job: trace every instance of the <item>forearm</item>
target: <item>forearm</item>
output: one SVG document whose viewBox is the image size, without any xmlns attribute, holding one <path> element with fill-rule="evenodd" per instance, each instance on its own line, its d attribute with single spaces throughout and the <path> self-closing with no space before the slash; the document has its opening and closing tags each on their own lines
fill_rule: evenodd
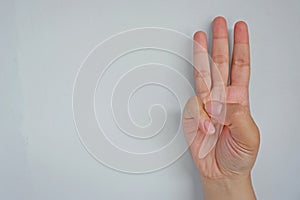
<svg viewBox="0 0 300 200">
<path fill-rule="evenodd" d="M 249 176 L 240 177 L 232 179 L 222 179 L 214 180 L 203 178 L 201 178 L 205 200 L 254 200 L 256 199 L 252 185 L 251 178 L 250 174 Z"/>
</svg>

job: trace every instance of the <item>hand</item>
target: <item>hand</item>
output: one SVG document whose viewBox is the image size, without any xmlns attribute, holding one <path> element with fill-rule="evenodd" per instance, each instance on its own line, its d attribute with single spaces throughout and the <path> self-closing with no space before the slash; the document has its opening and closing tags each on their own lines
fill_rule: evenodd
<svg viewBox="0 0 300 200">
<path fill-rule="evenodd" d="M 257 156 L 260 140 L 259 131 L 250 113 L 248 95 L 250 72 L 250 55 L 248 29 L 246 23 L 241 21 L 235 24 L 234 33 L 234 44 L 230 76 L 230 84 L 227 84 L 229 71 L 229 59 L 228 36 L 226 21 L 223 17 L 216 17 L 213 22 L 212 59 L 220 74 L 220 79 L 216 78 L 214 70 L 208 60 L 206 33 L 200 31 L 195 33 L 194 38 L 195 43 L 194 48 L 194 76 L 195 88 L 197 96 L 190 98 L 187 103 L 183 112 L 183 128 L 187 139 L 190 144 L 190 151 L 194 161 L 199 171 L 204 189 L 204 196 L 208 199 L 235 199 L 251 199 L 255 198 L 251 183 L 251 171 Z M 216 144 L 208 154 L 203 158 L 199 157 L 199 150 L 203 144 L 205 136 L 214 134 L 218 134 L 216 130 L 216 126 L 221 126 L 222 130 L 219 136 Z M 217 101 L 212 98 L 212 91 L 219 91 L 214 88 L 220 85 L 218 80 L 222 80 L 225 93 L 225 98 L 221 101 Z M 240 193 L 247 196 L 240 196 L 235 193 Z M 225 194 L 221 194 L 223 190 Z"/>
</svg>

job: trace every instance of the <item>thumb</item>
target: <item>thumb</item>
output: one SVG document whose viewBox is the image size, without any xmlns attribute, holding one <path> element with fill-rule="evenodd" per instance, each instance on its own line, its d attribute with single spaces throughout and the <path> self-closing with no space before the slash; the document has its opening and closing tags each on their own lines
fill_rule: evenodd
<svg viewBox="0 0 300 200">
<path fill-rule="evenodd" d="M 228 127 L 231 133 L 232 137 L 242 144 L 252 145 L 256 146 L 259 145 L 259 131 L 257 126 L 251 116 L 249 106 L 245 106 L 237 103 L 223 103 L 216 101 L 210 101 L 205 104 L 205 109 L 212 118 L 216 119 L 218 123 L 222 124 Z"/>
<path fill-rule="evenodd" d="M 204 108 L 204 105 L 199 97 L 195 96 L 190 98 L 187 102 L 183 111 L 182 120 L 182 124 L 186 139 L 189 145 L 190 150 L 192 155 L 194 159 L 198 158 L 201 151 L 202 154 L 204 150 L 200 151 L 200 147 L 201 148 L 207 148 L 207 145 L 209 146 L 209 144 L 207 144 L 203 147 L 202 144 L 206 135 L 216 136 L 216 129 L 213 124 L 209 116 L 206 112 Z"/>
<path fill-rule="evenodd" d="M 206 112 L 204 108 L 204 105 L 199 97 L 195 96 L 192 96 L 187 102 L 183 111 L 183 127 L 186 134 L 187 134 L 192 131 L 193 128 L 190 127 L 198 128 L 196 130 L 200 129 L 202 133 L 209 134 L 214 134 L 215 132 L 215 128 L 209 116 Z"/>
</svg>

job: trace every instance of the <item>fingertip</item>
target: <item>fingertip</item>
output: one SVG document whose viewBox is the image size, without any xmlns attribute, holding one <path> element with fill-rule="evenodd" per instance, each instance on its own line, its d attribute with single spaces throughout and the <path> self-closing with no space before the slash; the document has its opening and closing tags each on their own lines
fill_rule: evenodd
<svg viewBox="0 0 300 200">
<path fill-rule="evenodd" d="M 225 17 L 221 16 L 218 16 L 214 18 L 213 23 L 214 24 L 222 23 L 226 23 L 226 21 Z"/>
<path fill-rule="evenodd" d="M 194 35 L 194 40 L 199 43 L 201 44 L 206 43 L 206 33 L 202 31 L 197 31 Z"/>
<path fill-rule="evenodd" d="M 202 31 L 198 31 L 194 33 L 194 40 L 198 40 L 206 38 L 206 33 Z"/>
<path fill-rule="evenodd" d="M 235 29 L 246 30 L 247 30 L 248 25 L 247 24 L 245 21 L 241 20 L 235 23 Z"/>
<path fill-rule="evenodd" d="M 221 16 L 217 16 L 219 17 L 214 18 L 213 23 L 213 38 L 226 38 L 228 37 L 227 28 L 227 23 L 225 18 Z"/>
<path fill-rule="evenodd" d="M 196 46 L 200 46 L 201 47 L 200 49 L 202 50 L 207 49 L 207 40 L 206 33 L 202 31 L 197 31 L 194 35 L 194 41 L 196 42 Z"/>
<path fill-rule="evenodd" d="M 246 22 L 244 21 L 239 21 L 235 23 L 234 30 L 234 42 L 237 43 L 248 43 L 249 38 L 248 33 L 248 26 Z"/>
</svg>

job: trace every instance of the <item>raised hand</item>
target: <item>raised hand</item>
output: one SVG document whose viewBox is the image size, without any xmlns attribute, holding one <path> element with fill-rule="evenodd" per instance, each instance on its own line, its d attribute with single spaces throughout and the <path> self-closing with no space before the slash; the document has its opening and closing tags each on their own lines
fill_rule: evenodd
<svg viewBox="0 0 300 200">
<path fill-rule="evenodd" d="M 221 197 L 220 199 L 227 199 L 226 196 L 215 196 L 222 195 L 223 188 L 229 196 L 228 199 L 251 199 L 255 198 L 251 183 L 251 171 L 257 156 L 260 141 L 259 136 L 259 131 L 250 113 L 248 96 L 250 72 L 250 53 L 247 23 L 240 21 L 236 23 L 234 29 L 234 45 L 232 57 L 231 68 L 229 66 L 229 58 L 228 35 L 226 20 L 222 17 L 218 17 L 213 20 L 213 36 L 211 57 L 213 62 L 209 62 L 206 34 L 201 31 L 195 33 L 194 38 L 195 43 L 194 48 L 194 79 L 196 96 L 190 98 L 185 107 L 183 114 L 183 126 L 186 137 L 190 145 L 190 151 L 201 176 L 205 194 L 205 198 L 210 199 Z M 243 192 L 243 195 L 248 194 L 248 196 L 237 198 L 233 192 Z M 226 190 L 232 186 L 234 190 Z M 216 145 L 212 143 L 215 137 Z M 211 144 L 205 144 L 210 141 Z"/>
</svg>

